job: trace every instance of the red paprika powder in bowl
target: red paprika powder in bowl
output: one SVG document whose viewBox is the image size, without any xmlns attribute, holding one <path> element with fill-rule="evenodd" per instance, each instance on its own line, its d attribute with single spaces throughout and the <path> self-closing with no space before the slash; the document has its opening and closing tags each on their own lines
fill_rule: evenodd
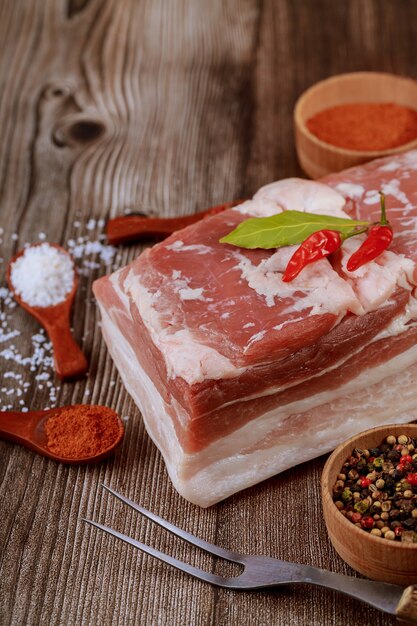
<svg viewBox="0 0 417 626">
<path fill-rule="evenodd" d="M 319 178 L 334 172 L 366 162 L 373 159 L 405 151 L 417 146 L 417 81 L 407 78 L 384 73 L 370 72 L 358 72 L 334 76 L 318 83 L 303 93 L 295 105 L 294 116 L 295 134 L 298 159 L 305 172 L 313 178 Z"/>
</svg>

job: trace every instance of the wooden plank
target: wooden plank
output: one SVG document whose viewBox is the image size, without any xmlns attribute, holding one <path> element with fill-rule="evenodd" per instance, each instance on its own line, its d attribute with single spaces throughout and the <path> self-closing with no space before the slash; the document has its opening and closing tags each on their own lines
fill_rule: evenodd
<svg viewBox="0 0 417 626">
<path fill-rule="evenodd" d="M 97 238 L 101 228 L 89 231 L 85 224 L 135 208 L 164 215 L 186 214 L 232 198 L 245 196 L 267 181 L 300 173 L 294 152 L 291 116 L 295 99 L 304 88 L 329 74 L 359 69 L 376 69 L 414 75 L 414 31 L 417 9 L 412 0 L 353 0 L 346 4 L 329 0 L 236 0 L 207 2 L 150 0 L 17 0 L 0 3 L 1 80 L 0 207 L 2 238 L 0 257 L 6 260 L 25 242 L 39 241 L 39 233 L 64 244 L 81 236 Z M 76 468 L 59 466 L 9 443 L 0 442 L 0 624 L 205 624 L 390 624 L 394 621 L 348 600 L 323 591 L 303 588 L 241 594 L 211 589 L 85 526 L 79 516 L 94 518 L 200 566 L 222 571 L 225 566 L 173 539 L 102 492 L 100 483 L 109 484 L 184 528 L 221 545 L 243 551 L 269 554 L 352 574 L 330 547 L 321 520 L 318 486 L 323 459 L 306 464 L 204 511 L 182 500 L 172 489 L 159 454 L 145 433 L 139 413 L 124 390 L 101 339 L 90 284 L 107 269 L 97 254 L 88 258 L 98 264 L 84 273 L 74 312 L 74 329 L 90 360 L 90 375 L 85 381 L 60 386 L 58 404 L 88 401 L 110 405 L 128 419 L 125 443 L 115 458 L 96 467 Z M 49 401 L 48 388 L 34 381 L 42 366 L 32 372 L 0 358 L 1 375 L 12 369 L 32 384 L 23 399 L 30 408 L 44 407 Z M 38 326 L 21 311 L 13 310 L 10 322 L 21 334 L 12 341 L 23 352 Z M 113 262 L 120 266 L 138 254 L 140 246 L 122 248 Z"/>
<path fill-rule="evenodd" d="M 255 7 L 248 3 L 238 13 L 231 3 L 226 10 L 220 4 L 194 9 L 192 3 L 110 2 L 71 3 L 68 15 L 68 4 L 52 2 L 3 6 L 4 43 L 8 62 L 4 67 L 7 90 L 2 112 L 7 140 L 2 157 L 2 225 L 5 229 L 3 256 L 7 259 L 21 242 L 38 240 L 38 233 L 45 232 L 50 240 L 64 242 L 84 234 L 86 221 L 117 214 L 128 208 L 146 208 L 166 215 L 186 213 L 236 195 L 241 163 L 240 138 L 245 119 L 239 96 L 251 68 Z M 150 623 L 202 624 L 211 621 L 215 592 L 82 525 L 80 515 L 99 519 L 184 557 L 190 551 L 104 495 L 98 485 L 102 482 L 110 483 L 178 523 L 213 540 L 218 516 L 215 508 L 204 512 L 183 501 L 172 489 L 159 455 L 145 433 L 136 408 L 122 389 L 101 340 L 95 308 L 89 296 L 92 280 L 104 271 L 104 267 L 85 276 L 75 309 L 75 328 L 91 361 L 89 380 L 61 388 L 59 403 L 90 400 L 112 405 L 123 415 L 129 415 L 125 445 L 115 459 L 96 468 L 69 468 L 56 466 L 19 448 L 2 443 L 2 488 L 4 492 L 0 514 L 4 536 L 0 593 L 6 598 L 1 619 L 15 623 L 138 624 L 145 614 Z M 26 342 L 37 326 L 17 311 L 22 335 L 15 342 Z M 137 255 L 139 248 L 131 247 L 121 252 L 120 264 Z M 210 566 L 212 559 L 195 551 L 193 562 Z M 38 390 L 31 406 L 44 406 L 48 398 Z M 19 230 L 18 244 L 9 236 Z M 2 361 L 3 371 L 11 367 Z"/>
</svg>

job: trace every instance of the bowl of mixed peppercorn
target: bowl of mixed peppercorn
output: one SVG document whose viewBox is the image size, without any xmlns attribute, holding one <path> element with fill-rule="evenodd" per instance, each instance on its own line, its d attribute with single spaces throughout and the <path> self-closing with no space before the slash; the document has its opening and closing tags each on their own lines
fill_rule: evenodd
<svg viewBox="0 0 417 626">
<path fill-rule="evenodd" d="M 323 471 L 322 484 L 323 512 L 330 539 L 338 554 L 352 567 L 369 578 L 404 585 L 417 583 L 417 424 L 407 424 L 380 427 L 365 431 L 343 443 L 330 456 Z"/>
</svg>

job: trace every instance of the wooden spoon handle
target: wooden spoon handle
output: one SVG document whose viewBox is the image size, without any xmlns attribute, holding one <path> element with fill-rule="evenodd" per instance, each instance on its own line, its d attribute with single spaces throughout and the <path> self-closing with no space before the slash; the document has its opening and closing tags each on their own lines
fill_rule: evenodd
<svg viewBox="0 0 417 626">
<path fill-rule="evenodd" d="M 195 214 L 186 216 L 171 218 L 165 218 L 137 216 L 133 215 L 129 216 L 123 216 L 111 219 L 107 222 L 106 231 L 108 242 L 111 244 L 119 244 L 153 237 L 164 238 L 177 231 L 203 219 L 219 213 L 229 208 L 231 208 L 243 202 L 241 199 L 216 206 Z"/>
<path fill-rule="evenodd" d="M 56 318 L 54 322 L 45 326 L 50 339 L 53 345 L 54 353 L 54 364 L 56 373 L 62 380 L 82 377 L 87 372 L 88 364 L 85 356 L 71 334 L 69 319 L 61 318 Z"/>
<path fill-rule="evenodd" d="M 29 439 L 33 428 L 32 419 L 32 414 L 15 411 L 2 411 L 0 414 L 0 437 L 7 440 L 16 441 L 25 440 Z"/>
<path fill-rule="evenodd" d="M 396 614 L 399 619 L 403 620 L 408 623 L 413 624 L 417 624 L 417 585 L 411 585 L 405 589 L 396 610 Z"/>
</svg>

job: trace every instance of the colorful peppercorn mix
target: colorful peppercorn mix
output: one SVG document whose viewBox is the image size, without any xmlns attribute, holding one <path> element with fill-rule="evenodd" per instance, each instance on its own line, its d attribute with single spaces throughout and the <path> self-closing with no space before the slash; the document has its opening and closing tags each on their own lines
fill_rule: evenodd
<svg viewBox="0 0 417 626">
<path fill-rule="evenodd" d="M 390 435 L 376 448 L 365 450 L 355 448 L 341 469 L 333 489 L 333 499 L 340 513 L 356 526 L 377 537 L 394 541 L 417 543 L 417 439 L 402 435 L 397 437 Z"/>
</svg>

